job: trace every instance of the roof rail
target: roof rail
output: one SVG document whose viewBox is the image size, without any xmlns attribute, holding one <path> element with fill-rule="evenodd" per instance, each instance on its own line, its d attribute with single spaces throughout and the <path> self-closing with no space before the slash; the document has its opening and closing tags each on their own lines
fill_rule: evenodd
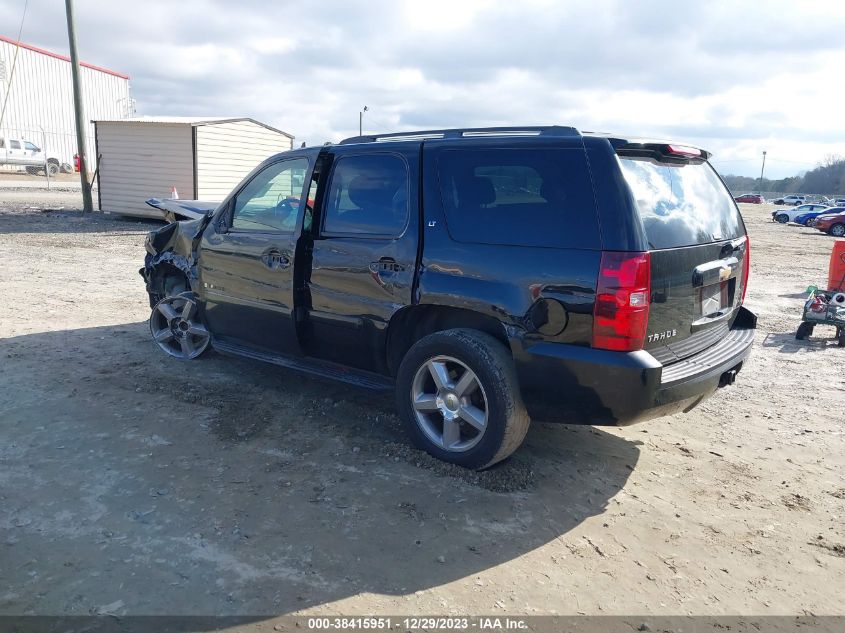
<svg viewBox="0 0 845 633">
<path fill-rule="evenodd" d="M 580 136 L 579 131 L 573 127 L 559 126 L 523 126 L 517 127 L 463 128 L 399 132 L 385 134 L 354 136 L 342 140 L 339 144 L 410 141 L 433 139 L 465 138 L 469 137 L 473 138 L 493 136 L 504 136 L 508 137 L 529 136 Z"/>
</svg>

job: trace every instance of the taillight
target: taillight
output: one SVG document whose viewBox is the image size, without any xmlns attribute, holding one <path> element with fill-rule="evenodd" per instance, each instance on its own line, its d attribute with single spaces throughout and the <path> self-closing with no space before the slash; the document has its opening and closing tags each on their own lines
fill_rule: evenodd
<svg viewBox="0 0 845 633">
<path fill-rule="evenodd" d="M 650 254 L 646 252 L 610 252 L 606 251 L 602 253 L 598 280 L 593 323 L 592 346 L 596 348 L 619 351 L 635 351 L 643 348 L 647 329 L 650 298 Z"/>
<path fill-rule="evenodd" d="M 748 284 L 750 268 L 750 239 L 746 235 L 745 251 L 743 259 L 742 284 L 742 292 L 740 304 L 743 304 L 745 300 Z"/>
</svg>

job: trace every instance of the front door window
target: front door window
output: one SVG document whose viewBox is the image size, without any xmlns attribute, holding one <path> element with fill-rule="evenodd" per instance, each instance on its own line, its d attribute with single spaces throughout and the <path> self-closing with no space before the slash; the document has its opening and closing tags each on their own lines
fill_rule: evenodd
<svg viewBox="0 0 845 633">
<path fill-rule="evenodd" d="M 264 232 L 292 232 L 295 228 L 304 181 L 308 168 L 308 160 L 304 158 L 277 162 L 266 168 L 248 183 L 235 199 L 231 228 L 237 230 Z"/>
</svg>

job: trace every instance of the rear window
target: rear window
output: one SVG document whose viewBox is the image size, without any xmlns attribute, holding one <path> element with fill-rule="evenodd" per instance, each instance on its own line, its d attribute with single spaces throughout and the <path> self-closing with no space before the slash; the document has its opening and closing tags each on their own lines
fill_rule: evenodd
<svg viewBox="0 0 845 633">
<path fill-rule="evenodd" d="M 745 234 L 742 220 L 731 196 L 708 163 L 678 165 L 661 163 L 649 158 L 625 157 L 619 159 L 623 174 L 632 192 L 651 250 L 696 245 L 737 238 Z"/>
<path fill-rule="evenodd" d="M 438 158 L 438 175 L 449 233 L 457 242 L 562 248 L 601 248 L 592 188 L 583 149 L 445 149 Z"/>
</svg>

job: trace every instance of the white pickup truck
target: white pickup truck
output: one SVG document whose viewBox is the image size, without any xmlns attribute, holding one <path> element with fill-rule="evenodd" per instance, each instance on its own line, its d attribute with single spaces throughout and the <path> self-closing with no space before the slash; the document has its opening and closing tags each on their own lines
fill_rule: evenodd
<svg viewBox="0 0 845 633">
<path fill-rule="evenodd" d="M 51 176 L 58 174 L 61 169 L 61 164 L 57 156 L 45 154 L 37 145 L 23 138 L 0 135 L 0 165 L 5 165 L 25 167 L 28 172 L 34 174 L 46 170 Z"/>
</svg>

